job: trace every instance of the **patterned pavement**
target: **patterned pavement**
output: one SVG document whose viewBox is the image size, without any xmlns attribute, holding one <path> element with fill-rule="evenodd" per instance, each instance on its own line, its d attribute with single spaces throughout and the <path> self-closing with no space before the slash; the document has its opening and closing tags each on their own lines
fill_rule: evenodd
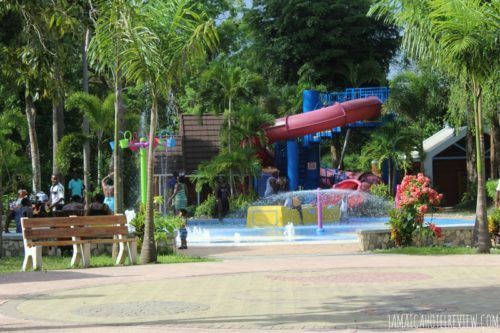
<svg viewBox="0 0 500 333">
<path fill-rule="evenodd" d="M 470 321 L 465 331 L 491 332 L 500 331 L 500 324 L 494 321 L 500 311 L 500 255 L 434 256 L 376 255 L 339 252 L 327 247 L 317 247 L 317 253 L 304 247 L 301 255 L 297 244 L 294 249 L 274 248 L 262 249 L 262 253 L 251 250 L 252 255 L 245 256 L 245 249 L 233 249 L 214 256 L 224 258 L 222 262 L 102 268 L 53 272 L 20 273 L 0 277 L 0 331 L 96 331 L 164 331 L 197 332 L 201 330 L 212 331 L 322 331 L 339 330 L 349 332 L 360 331 L 395 332 L 405 328 L 423 327 L 418 332 L 444 326 L 439 332 L 458 329 L 458 321 L 467 318 L 477 318 L 476 329 Z"/>
</svg>

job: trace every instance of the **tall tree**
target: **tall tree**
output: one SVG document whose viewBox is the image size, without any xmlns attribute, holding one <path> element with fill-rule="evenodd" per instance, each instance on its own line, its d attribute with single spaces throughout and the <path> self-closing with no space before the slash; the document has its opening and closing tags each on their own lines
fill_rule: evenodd
<svg viewBox="0 0 500 333">
<path fill-rule="evenodd" d="M 26 120 L 24 119 L 20 110 L 12 109 L 0 112 L 0 136 L 0 218 L 4 216 L 3 196 L 7 190 L 12 190 L 11 186 L 13 185 L 15 177 L 19 174 L 26 171 L 23 167 L 24 163 L 22 153 L 22 146 L 18 143 L 19 139 L 24 139 L 26 136 Z M 3 250 L 2 237 L 3 227 L 1 222 L 0 225 L 0 259 L 3 255 Z"/>
<path fill-rule="evenodd" d="M 218 40 L 213 20 L 206 20 L 205 16 L 191 10 L 188 0 L 174 0 L 167 3 L 159 0 L 154 0 L 140 5 L 132 4 L 127 19 L 122 21 L 123 32 L 125 37 L 122 41 L 123 45 L 120 56 L 122 61 L 121 68 L 125 77 L 132 82 L 143 83 L 147 86 L 151 100 L 151 107 L 147 170 L 147 194 L 144 239 L 141 252 L 141 263 L 156 262 L 156 250 L 154 240 L 154 208 L 153 203 L 154 190 L 153 186 L 154 168 L 154 141 L 157 130 L 158 106 L 160 98 L 168 96 L 174 82 L 182 77 L 182 73 L 187 69 L 190 61 L 205 54 L 206 48 L 213 48 Z"/>
<path fill-rule="evenodd" d="M 356 71 L 355 66 L 370 60 L 377 64 L 382 74 L 388 70 L 389 62 L 397 48 L 398 42 L 398 31 L 392 26 L 366 16 L 371 0 L 338 0 L 334 1 L 324 0 L 311 2 L 298 0 L 254 0 L 252 9 L 245 15 L 245 21 L 249 23 L 255 44 L 251 47 L 257 49 L 258 63 L 267 79 L 275 82 L 293 84 L 297 83 L 299 69 L 306 63 L 318 74 L 316 84 L 325 84 L 329 89 L 346 87 L 350 83 L 347 77 L 339 73 L 340 67 L 352 65 L 351 72 Z M 358 83 L 364 73 L 356 73 Z M 381 83 L 376 79 L 370 79 L 371 84 Z"/>
<path fill-rule="evenodd" d="M 229 154 L 233 150 L 231 134 L 232 126 L 235 121 L 234 112 L 234 105 L 239 99 L 248 101 L 251 96 L 254 96 L 263 90 L 264 86 L 264 80 L 260 75 L 243 68 L 230 64 L 228 60 L 223 59 L 211 63 L 209 68 L 202 74 L 202 81 L 205 87 L 210 87 L 209 90 L 215 90 L 219 92 L 220 102 L 218 112 L 222 111 L 227 119 L 228 129 L 227 143 Z M 229 172 L 229 183 L 232 196 L 234 193 L 234 183 L 231 169 Z"/>
<path fill-rule="evenodd" d="M 100 186 L 102 178 L 102 145 L 105 132 L 111 131 L 113 127 L 114 113 L 114 94 L 110 94 L 103 103 L 98 97 L 82 92 L 76 92 L 67 97 L 66 106 L 69 109 L 73 109 L 80 110 L 85 118 L 89 120 L 89 134 L 91 132 L 97 137 L 97 186 Z"/>
<path fill-rule="evenodd" d="M 406 71 L 401 73 L 391 80 L 390 85 L 391 93 L 388 99 L 384 105 L 384 110 L 394 113 L 408 120 L 408 125 L 414 128 L 414 132 L 417 136 L 416 140 L 421 163 L 421 170 L 423 171 L 425 155 L 423 147 L 423 141 L 442 127 L 447 110 L 448 102 L 448 88 L 446 80 L 443 77 L 424 69 L 418 72 Z"/>
<path fill-rule="evenodd" d="M 124 41 L 127 37 L 125 33 L 125 26 L 130 19 L 132 2 L 122 0 L 116 0 L 110 1 L 100 0 L 96 2 L 96 11 L 94 20 L 94 35 L 89 44 L 89 63 L 101 73 L 112 75 L 115 99 L 114 140 L 118 148 L 119 132 L 123 130 L 125 107 L 124 103 L 123 90 L 122 59 L 124 48 Z M 113 153 L 115 213 L 123 213 L 123 198 L 122 151 L 114 148 Z"/>
<path fill-rule="evenodd" d="M 492 73 L 498 72 L 500 61 L 500 51 L 498 33 L 500 26 L 498 17 L 500 10 L 500 3 L 496 1 L 490 2 L 479 0 L 427 0 L 423 1 L 409 0 L 402 1 L 388 0 L 378 0 L 370 12 L 383 16 L 403 29 L 403 47 L 411 57 L 418 60 L 431 61 L 436 68 L 440 68 L 451 76 L 464 78 L 467 88 L 473 99 L 473 105 L 476 141 L 476 166 L 478 174 L 477 191 L 476 216 L 478 228 L 478 250 L 483 253 L 488 253 L 491 247 L 486 216 L 485 171 L 484 159 L 485 157 L 483 127 L 484 116 L 482 107 L 483 87 Z"/>
</svg>

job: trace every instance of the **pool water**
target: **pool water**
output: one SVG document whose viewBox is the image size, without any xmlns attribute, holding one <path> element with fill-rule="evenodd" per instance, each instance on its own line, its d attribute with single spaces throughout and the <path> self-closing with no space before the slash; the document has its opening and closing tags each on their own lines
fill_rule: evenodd
<svg viewBox="0 0 500 333">
<path fill-rule="evenodd" d="M 366 218 L 353 217 L 343 222 L 338 222 L 324 225 L 324 233 L 317 235 L 315 225 L 286 227 L 247 228 L 244 220 L 238 220 L 226 221 L 223 223 L 216 221 L 190 221 L 188 228 L 188 243 L 192 246 L 219 246 L 252 245 L 280 244 L 301 243 L 305 242 L 312 243 L 343 243 L 358 242 L 357 231 L 362 230 L 387 229 L 387 225 L 388 217 Z M 426 222 L 432 222 L 439 226 L 465 226 L 474 225 L 474 219 L 442 218 L 426 218 Z"/>
</svg>

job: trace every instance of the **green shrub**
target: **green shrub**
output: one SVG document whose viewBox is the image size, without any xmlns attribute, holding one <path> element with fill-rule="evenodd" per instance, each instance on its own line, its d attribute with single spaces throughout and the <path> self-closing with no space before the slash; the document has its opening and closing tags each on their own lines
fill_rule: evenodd
<svg viewBox="0 0 500 333">
<path fill-rule="evenodd" d="M 253 191 L 247 194 L 240 194 L 240 195 L 236 197 L 230 198 L 230 213 L 235 216 L 242 217 L 246 216 L 247 211 L 249 206 L 257 199 L 257 194 Z"/>
<path fill-rule="evenodd" d="M 488 216 L 488 228 L 489 232 L 492 237 L 498 234 L 500 230 L 500 209 L 496 208 L 490 216 Z"/>
<path fill-rule="evenodd" d="M 371 194 L 388 200 L 392 200 L 393 199 L 390 195 L 388 186 L 384 184 L 375 184 L 377 185 L 372 185 L 370 188 L 370 192 Z"/>
<path fill-rule="evenodd" d="M 498 180 L 488 180 L 486 184 L 486 190 L 488 197 L 494 201 L 496 197 L 496 189 L 498 182 Z"/>
<path fill-rule="evenodd" d="M 215 216 L 216 208 L 216 199 L 214 195 L 209 195 L 206 200 L 201 203 L 196 209 L 194 215 L 196 217 L 213 217 Z"/>
<path fill-rule="evenodd" d="M 175 229 L 177 229 L 183 224 L 183 220 L 181 217 L 172 215 L 162 215 L 156 211 L 154 213 L 154 227 L 155 229 L 154 234 L 155 240 L 165 240 L 167 234 L 173 234 Z M 136 234 L 139 239 L 138 244 L 138 248 L 140 248 L 144 239 L 145 217 L 145 208 L 141 205 L 140 209 L 136 216 L 130 223 L 135 229 Z"/>
</svg>

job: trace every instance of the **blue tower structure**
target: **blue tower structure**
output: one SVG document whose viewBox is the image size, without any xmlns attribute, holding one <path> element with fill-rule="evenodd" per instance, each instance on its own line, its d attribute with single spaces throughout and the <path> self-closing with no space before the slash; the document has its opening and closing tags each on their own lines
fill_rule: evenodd
<svg viewBox="0 0 500 333">
<path fill-rule="evenodd" d="M 340 133 L 342 128 L 338 127 L 327 131 L 319 133 L 306 135 L 301 140 L 293 139 L 287 141 L 286 148 L 286 173 L 289 180 L 290 190 L 297 190 L 300 186 L 306 189 L 316 189 L 320 181 L 320 150 L 319 143 L 322 137 L 331 137 L 333 133 Z M 308 112 L 332 105 L 337 102 L 343 102 L 355 99 L 376 96 L 383 102 L 387 100 L 389 93 L 389 87 L 369 87 L 367 88 L 351 88 L 347 89 L 343 92 L 323 93 L 313 90 L 305 90 L 303 93 L 303 113 Z M 344 127 L 351 128 L 359 127 L 366 128 L 380 127 L 384 121 L 359 121 L 354 123 L 348 124 Z M 284 164 L 285 156 L 276 154 L 277 164 L 283 166 L 280 171 L 284 171 Z"/>
</svg>

